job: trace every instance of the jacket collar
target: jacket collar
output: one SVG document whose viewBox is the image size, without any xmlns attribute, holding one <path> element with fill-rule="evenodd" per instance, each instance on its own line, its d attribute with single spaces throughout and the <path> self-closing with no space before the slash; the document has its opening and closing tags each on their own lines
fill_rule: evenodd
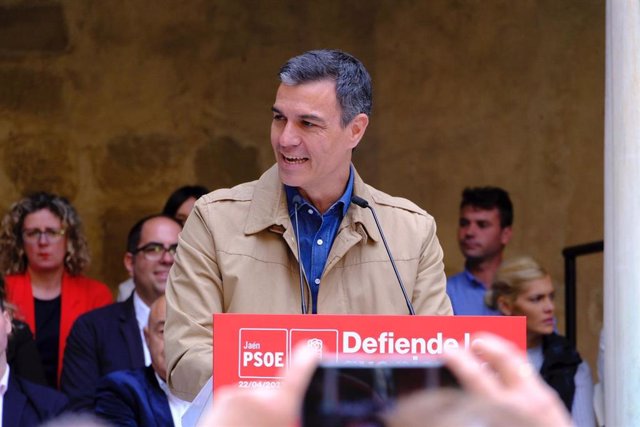
<svg viewBox="0 0 640 427">
<path fill-rule="evenodd" d="M 247 222 L 245 226 L 245 234 L 254 234 L 274 226 L 282 227 L 283 231 L 290 225 L 290 221 L 287 211 L 286 196 L 284 192 L 284 187 L 280 181 L 277 166 L 276 164 L 266 171 L 257 182 L 254 191 L 250 206 Z"/>
<path fill-rule="evenodd" d="M 121 309 L 119 312 L 119 317 L 122 322 L 126 322 L 133 318 L 135 319 L 135 312 L 133 292 L 126 300 L 122 302 Z"/>
<path fill-rule="evenodd" d="M 122 303 L 119 317 L 119 326 L 121 335 L 126 343 L 126 347 L 129 352 L 129 361 L 132 367 L 145 366 L 144 346 L 136 317 L 133 298 L 133 294 Z"/>
<path fill-rule="evenodd" d="M 291 222 L 288 214 L 286 196 L 284 187 L 280 180 L 276 163 L 264 173 L 257 182 L 254 191 L 244 232 L 248 235 L 257 233 L 267 229 L 281 233 L 291 227 Z M 365 241 L 369 238 L 376 242 L 381 239 L 371 212 L 364 212 L 369 210 L 361 208 L 351 203 L 343 222 L 348 227 L 353 226 Z M 353 193 L 367 200 L 370 204 L 375 205 L 375 201 L 368 187 L 353 168 L 355 175 Z"/>
<path fill-rule="evenodd" d="M 6 427 L 18 427 L 23 414 L 23 411 L 27 403 L 27 399 L 25 395 L 22 391 L 21 385 L 14 376 L 9 372 L 8 386 L 3 399 L 3 408 L 2 425 Z"/>
<path fill-rule="evenodd" d="M 168 396 L 162 388 L 159 383 L 152 365 L 144 368 L 145 376 L 150 386 L 145 388 L 153 417 L 156 421 L 158 426 L 173 426 L 173 420 L 169 403 Z"/>
</svg>

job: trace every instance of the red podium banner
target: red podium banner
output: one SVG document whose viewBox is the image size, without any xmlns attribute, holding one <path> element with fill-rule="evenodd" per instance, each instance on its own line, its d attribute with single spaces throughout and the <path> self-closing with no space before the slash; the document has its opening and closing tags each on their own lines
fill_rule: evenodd
<svg viewBox="0 0 640 427">
<path fill-rule="evenodd" d="M 473 333 L 483 331 L 493 333 L 513 342 L 524 351 L 526 350 L 526 321 L 525 317 L 507 316 L 401 316 L 377 315 L 284 315 L 262 314 L 213 314 L 213 388 L 233 384 L 243 388 L 270 388 L 279 387 L 283 371 L 289 366 L 292 350 L 298 343 L 303 342 L 315 351 L 324 361 L 343 362 L 362 360 L 363 356 L 380 360 L 399 359 L 413 361 L 425 361 L 441 355 L 446 349 L 467 347 L 471 345 Z"/>
</svg>

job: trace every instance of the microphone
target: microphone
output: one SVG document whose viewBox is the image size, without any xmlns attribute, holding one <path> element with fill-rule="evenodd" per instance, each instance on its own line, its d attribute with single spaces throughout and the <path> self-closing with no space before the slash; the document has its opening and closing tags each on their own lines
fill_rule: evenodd
<svg viewBox="0 0 640 427">
<path fill-rule="evenodd" d="M 358 206 L 362 208 L 368 208 L 371 212 L 375 221 L 378 230 L 381 236 L 388 256 L 390 260 L 403 295 L 410 315 L 415 315 L 415 311 L 408 297 L 407 293 L 400 275 L 387 243 L 386 239 L 381 226 L 377 217 L 375 210 L 369 204 L 366 200 L 358 196 L 352 195 L 351 202 Z"/>
<path fill-rule="evenodd" d="M 296 239 L 297 253 L 299 265 L 299 283 L 301 299 L 301 310 L 302 314 L 307 314 L 306 299 L 305 300 L 303 269 L 303 265 L 301 255 L 300 241 L 299 237 L 298 214 L 298 209 L 302 202 L 302 198 L 298 195 L 293 196 L 294 209 L 295 231 Z"/>
</svg>

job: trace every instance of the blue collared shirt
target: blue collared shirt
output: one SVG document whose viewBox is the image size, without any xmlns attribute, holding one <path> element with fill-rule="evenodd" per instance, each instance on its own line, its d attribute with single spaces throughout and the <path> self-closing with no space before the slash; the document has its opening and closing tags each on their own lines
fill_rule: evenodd
<svg viewBox="0 0 640 427">
<path fill-rule="evenodd" d="M 312 303 L 312 313 L 317 314 L 317 299 L 323 271 L 331 248 L 342 220 L 346 214 L 350 204 L 353 191 L 354 174 L 351 166 L 347 187 L 343 194 L 324 214 L 320 214 L 318 210 L 308 201 L 302 197 L 302 203 L 298 205 L 298 225 L 300 235 L 296 237 L 300 245 L 303 269 L 306 279 L 311 291 Z M 295 231 L 294 205 L 293 198 L 299 193 L 296 187 L 285 186 L 289 214 Z"/>
<path fill-rule="evenodd" d="M 448 278 L 447 281 L 447 293 L 451 301 L 453 311 L 455 315 L 486 315 L 499 316 L 503 314 L 500 311 L 489 308 L 484 301 L 486 290 L 485 286 L 472 275 L 466 268 L 464 271 Z"/>
</svg>

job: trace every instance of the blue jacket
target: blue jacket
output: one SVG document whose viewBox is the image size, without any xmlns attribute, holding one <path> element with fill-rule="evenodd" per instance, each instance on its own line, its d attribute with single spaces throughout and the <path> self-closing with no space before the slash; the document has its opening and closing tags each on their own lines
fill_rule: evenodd
<svg viewBox="0 0 640 427">
<path fill-rule="evenodd" d="M 10 371 L 9 376 L 8 387 L 5 393 L 3 401 L 3 406 L 2 427 L 34 427 L 38 426 L 45 421 L 60 414 L 65 408 L 68 402 L 67 398 L 61 393 L 51 388 L 36 384 L 19 378 Z"/>
<path fill-rule="evenodd" d="M 174 427 L 167 396 L 161 388 L 154 374 L 153 367 L 149 367 L 133 370 L 113 372 L 104 377 L 97 386 L 95 412 L 100 417 L 118 426 L 165 427 Z"/>
<path fill-rule="evenodd" d="M 144 366 L 144 350 L 134 309 L 133 296 L 124 301 L 93 310 L 81 316 L 75 321 L 68 338 L 65 351 L 61 382 L 61 390 L 70 398 L 70 408 L 74 410 L 86 409 L 93 412 L 96 385 L 103 376 L 114 371 L 140 368 Z"/>
</svg>

